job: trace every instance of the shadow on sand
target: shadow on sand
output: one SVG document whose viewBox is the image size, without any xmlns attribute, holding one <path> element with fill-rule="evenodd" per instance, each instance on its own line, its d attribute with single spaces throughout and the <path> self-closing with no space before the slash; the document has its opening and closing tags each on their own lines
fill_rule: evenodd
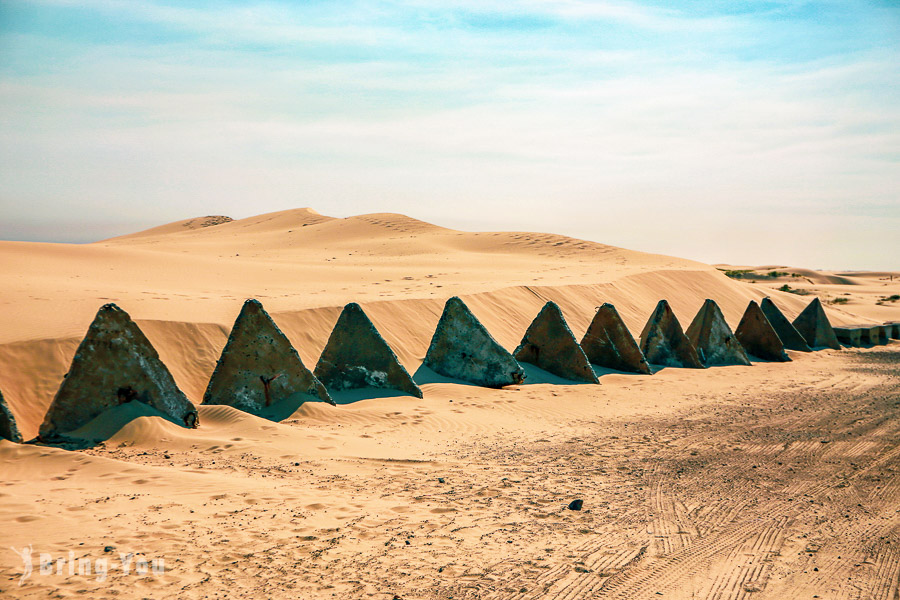
<svg viewBox="0 0 900 600">
<path fill-rule="evenodd" d="M 621 371 L 600 366 L 592 363 L 591 366 L 595 374 L 599 378 L 608 375 L 617 375 L 640 376 L 646 376 L 646 374 L 627 371 Z M 651 374 L 661 369 L 663 367 L 655 367 L 651 365 Z"/>
<path fill-rule="evenodd" d="M 378 388 L 356 388 L 358 389 L 340 390 L 329 390 L 329 393 L 334 401 L 338 406 L 351 404 L 359 401 L 380 398 L 384 398 L 405 397 L 418 400 L 417 398 L 405 392 L 392 389 Z"/>
</svg>

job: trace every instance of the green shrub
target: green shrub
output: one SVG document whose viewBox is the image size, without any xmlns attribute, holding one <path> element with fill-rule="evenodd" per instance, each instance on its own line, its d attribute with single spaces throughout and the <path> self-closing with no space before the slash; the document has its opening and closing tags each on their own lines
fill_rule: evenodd
<svg viewBox="0 0 900 600">
<path fill-rule="evenodd" d="M 811 294 L 809 291 L 802 289 L 798 289 L 792 288 L 787 284 L 785 284 L 780 287 L 776 289 L 779 291 L 786 292 L 798 295 L 802 295 L 803 296 Z"/>
<path fill-rule="evenodd" d="M 748 274 L 754 272 L 750 269 L 738 270 L 732 270 L 718 269 L 721 271 L 729 278 L 740 279 L 745 278 Z"/>
</svg>

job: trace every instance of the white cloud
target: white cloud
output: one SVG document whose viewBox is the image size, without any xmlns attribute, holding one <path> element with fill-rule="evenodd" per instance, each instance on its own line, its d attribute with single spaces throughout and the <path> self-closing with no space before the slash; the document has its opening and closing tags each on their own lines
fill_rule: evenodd
<svg viewBox="0 0 900 600">
<path fill-rule="evenodd" d="M 333 215 L 390 210 L 453 224 L 461 215 L 477 214 L 486 228 L 549 229 L 642 249 L 739 262 L 752 246 L 730 232 L 742 226 L 767 231 L 768 263 L 809 256 L 801 241 L 837 261 L 835 234 L 849 214 L 897 247 L 887 232 L 900 220 L 895 196 L 900 173 L 895 153 L 900 144 L 900 102 L 890 101 L 900 69 L 893 53 L 879 50 L 797 64 L 660 51 L 659 44 L 595 48 L 588 42 L 527 44 L 523 32 L 482 33 L 461 29 L 446 37 L 383 17 L 371 25 L 299 21 L 295 9 L 277 8 L 203 10 L 111 1 L 94 3 L 107 10 L 204 33 L 217 40 L 257 40 L 283 45 L 286 52 L 273 54 L 213 43 L 87 45 L 20 35 L 14 43 L 71 57 L 63 69 L 0 80 L 0 209 L 6 214 L 72 213 L 73 217 L 108 212 L 155 222 L 208 213 L 249 214 L 308 204 Z M 636 4 L 533 0 L 525 10 L 572 20 L 599 19 L 660 31 L 689 31 L 695 26 L 727 31 L 735 25 L 732 18 L 702 18 Z M 288 51 L 297 40 L 389 48 L 364 60 L 330 60 Z M 785 222 L 810 221 L 829 236 L 786 235 Z M 453 3 L 453 9 L 505 10 L 505 4 Z M 874 266 L 875 251 L 838 247 Z M 437 4 L 416 2 L 421 11 Z M 449 39 L 466 48 L 446 47 Z"/>
</svg>

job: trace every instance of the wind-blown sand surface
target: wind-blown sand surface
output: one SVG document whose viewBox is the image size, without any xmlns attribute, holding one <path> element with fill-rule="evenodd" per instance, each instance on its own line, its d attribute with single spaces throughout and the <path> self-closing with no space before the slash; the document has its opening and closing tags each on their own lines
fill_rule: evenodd
<svg viewBox="0 0 900 600">
<path fill-rule="evenodd" d="M 706 297 L 715 299 L 734 328 L 748 301 L 770 295 L 791 319 L 814 297 L 774 291 L 785 283 L 828 299 L 850 292 L 848 303 L 825 305 L 834 325 L 900 319 L 900 303 L 878 300 L 900 293 L 898 273 L 825 273 L 770 266 L 799 276 L 734 280 L 713 266 L 547 234 L 457 232 L 398 215 L 368 215 L 336 220 L 303 208 L 204 227 L 198 218 L 86 246 L 0 242 L 0 386 L 26 438 L 32 438 L 98 306 L 114 301 L 136 319 L 190 399 L 198 404 L 234 319 L 247 296 L 260 299 L 309 366 L 313 366 L 344 303 L 359 302 L 426 393 L 424 399 L 344 393 L 336 407 L 310 402 L 279 424 L 226 407 L 201 406 L 199 430 L 185 430 L 131 403 L 100 417 L 79 433 L 107 442 L 84 451 L 0 442 L 0 548 L 34 546 L 35 572 L 19 587 L 23 561 L 11 550 L 0 550 L 0 595 L 14 597 L 92 597 L 583 598 L 897 598 L 900 581 L 900 396 L 897 391 L 900 342 L 869 349 L 789 353 L 794 362 L 696 370 L 666 368 L 650 376 L 601 372 L 601 386 L 571 384 L 530 368 L 527 384 L 495 391 L 447 381 L 419 367 L 446 297 L 460 295 L 503 346 L 511 350 L 546 300 L 557 301 L 579 340 L 599 303 L 613 302 L 635 335 L 660 298 L 667 298 L 685 328 Z M 165 558 L 166 574 L 139 577 L 113 569 L 102 583 L 95 575 L 38 574 L 37 554 L 67 555 L 117 562 L 119 551 Z M 584 511 L 565 510 L 576 497 L 584 500 Z"/>
</svg>

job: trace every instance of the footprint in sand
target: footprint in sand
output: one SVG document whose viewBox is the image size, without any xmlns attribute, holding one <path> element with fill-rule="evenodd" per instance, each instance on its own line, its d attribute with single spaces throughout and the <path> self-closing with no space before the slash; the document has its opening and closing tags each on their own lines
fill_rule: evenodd
<svg viewBox="0 0 900 600">
<path fill-rule="evenodd" d="M 17 522 L 24 523 L 36 521 L 43 518 L 39 516 L 29 515 L 23 515 L 15 519 Z"/>
</svg>

